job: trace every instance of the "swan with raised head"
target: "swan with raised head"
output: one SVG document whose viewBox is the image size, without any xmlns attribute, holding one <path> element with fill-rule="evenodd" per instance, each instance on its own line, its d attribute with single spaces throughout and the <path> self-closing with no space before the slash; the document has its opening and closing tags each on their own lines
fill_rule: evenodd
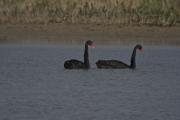
<svg viewBox="0 0 180 120">
<path fill-rule="evenodd" d="M 97 68 L 102 69 L 126 69 L 124 68 L 135 69 L 136 67 L 136 50 L 140 50 L 141 51 L 142 50 L 142 46 L 138 44 L 138 45 L 135 46 L 131 57 L 131 61 L 130 65 L 127 64 L 123 62 L 116 60 L 98 60 L 96 63 Z"/>
<path fill-rule="evenodd" d="M 90 67 L 89 59 L 88 48 L 91 47 L 95 47 L 93 45 L 93 41 L 89 40 L 88 41 L 87 40 L 85 44 L 84 57 L 84 61 L 83 62 L 75 59 L 73 59 L 65 61 L 64 66 L 65 69 L 89 69 Z"/>
</svg>

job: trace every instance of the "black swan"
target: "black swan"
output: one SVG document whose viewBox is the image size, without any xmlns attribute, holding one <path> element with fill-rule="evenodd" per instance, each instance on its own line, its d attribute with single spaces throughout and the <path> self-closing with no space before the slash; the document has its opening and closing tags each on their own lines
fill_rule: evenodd
<svg viewBox="0 0 180 120">
<path fill-rule="evenodd" d="M 87 41 L 86 41 L 85 45 L 84 58 L 84 62 L 77 60 L 73 59 L 65 61 L 64 66 L 65 69 L 89 69 L 90 67 L 89 59 L 88 50 L 89 45 L 90 47 L 94 47 L 93 44 L 94 43 L 90 40 L 89 40 Z"/>
<path fill-rule="evenodd" d="M 135 69 L 136 67 L 136 58 L 135 60 L 136 54 L 136 50 L 139 49 L 137 50 L 142 50 L 142 46 L 140 45 L 136 45 L 134 48 L 131 58 L 131 64 L 129 65 L 120 61 L 116 60 L 98 60 L 96 63 L 97 68 L 104 69 L 122 69 L 126 68 Z"/>
</svg>

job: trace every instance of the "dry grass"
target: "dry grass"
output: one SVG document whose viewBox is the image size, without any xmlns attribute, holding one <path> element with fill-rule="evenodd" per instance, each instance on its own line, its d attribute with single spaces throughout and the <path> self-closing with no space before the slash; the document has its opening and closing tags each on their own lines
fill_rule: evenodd
<svg viewBox="0 0 180 120">
<path fill-rule="evenodd" d="M 155 25 L 166 26 L 173 25 L 180 22 L 180 0 L 0 0 L 0 23 L 52 23 L 56 22 L 61 23 L 85 23 L 106 24 L 130 25 Z"/>
</svg>

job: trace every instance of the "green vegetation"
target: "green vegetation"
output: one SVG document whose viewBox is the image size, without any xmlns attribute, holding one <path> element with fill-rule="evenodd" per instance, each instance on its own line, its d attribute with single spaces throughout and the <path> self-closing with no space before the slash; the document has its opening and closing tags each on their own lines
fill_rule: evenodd
<svg viewBox="0 0 180 120">
<path fill-rule="evenodd" d="M 108 24 L 129 25 L 152 25 L 167 26 L 174 25 L 180 21 L 180 0 L 0 0 L 0 23 L 83 23 L 104 24 Z"/>
</svg>

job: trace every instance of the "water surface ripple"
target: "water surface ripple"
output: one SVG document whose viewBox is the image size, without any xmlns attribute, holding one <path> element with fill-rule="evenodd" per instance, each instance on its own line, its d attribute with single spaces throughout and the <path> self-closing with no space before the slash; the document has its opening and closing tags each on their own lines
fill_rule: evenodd
<svg viewBox="0 0 180 120">
<path fill-rule="evenodd" d="M 95 63 L 98 59 L 118 59 L 128 63 L 132 52 L 132 47 L 98 47 L 89 51 L 90 56 L 91 68 L 90 70 L 64 70 L 63 65 L 64 61 L 68 59 L 73 58 L 82 60 L 83 53 L 83 48 L 76 46 L 15 46 L 5 45 L 0 47 L 0 119 L 3 120 L 82 120 L 180 120 L 179 110 L 180 112 L 180 71 L 180 48 L 176 47 L 145 46 L 143 52 L 137 52 L 137 70 L 100 70 L 96 68 Z"/>
</svg>

